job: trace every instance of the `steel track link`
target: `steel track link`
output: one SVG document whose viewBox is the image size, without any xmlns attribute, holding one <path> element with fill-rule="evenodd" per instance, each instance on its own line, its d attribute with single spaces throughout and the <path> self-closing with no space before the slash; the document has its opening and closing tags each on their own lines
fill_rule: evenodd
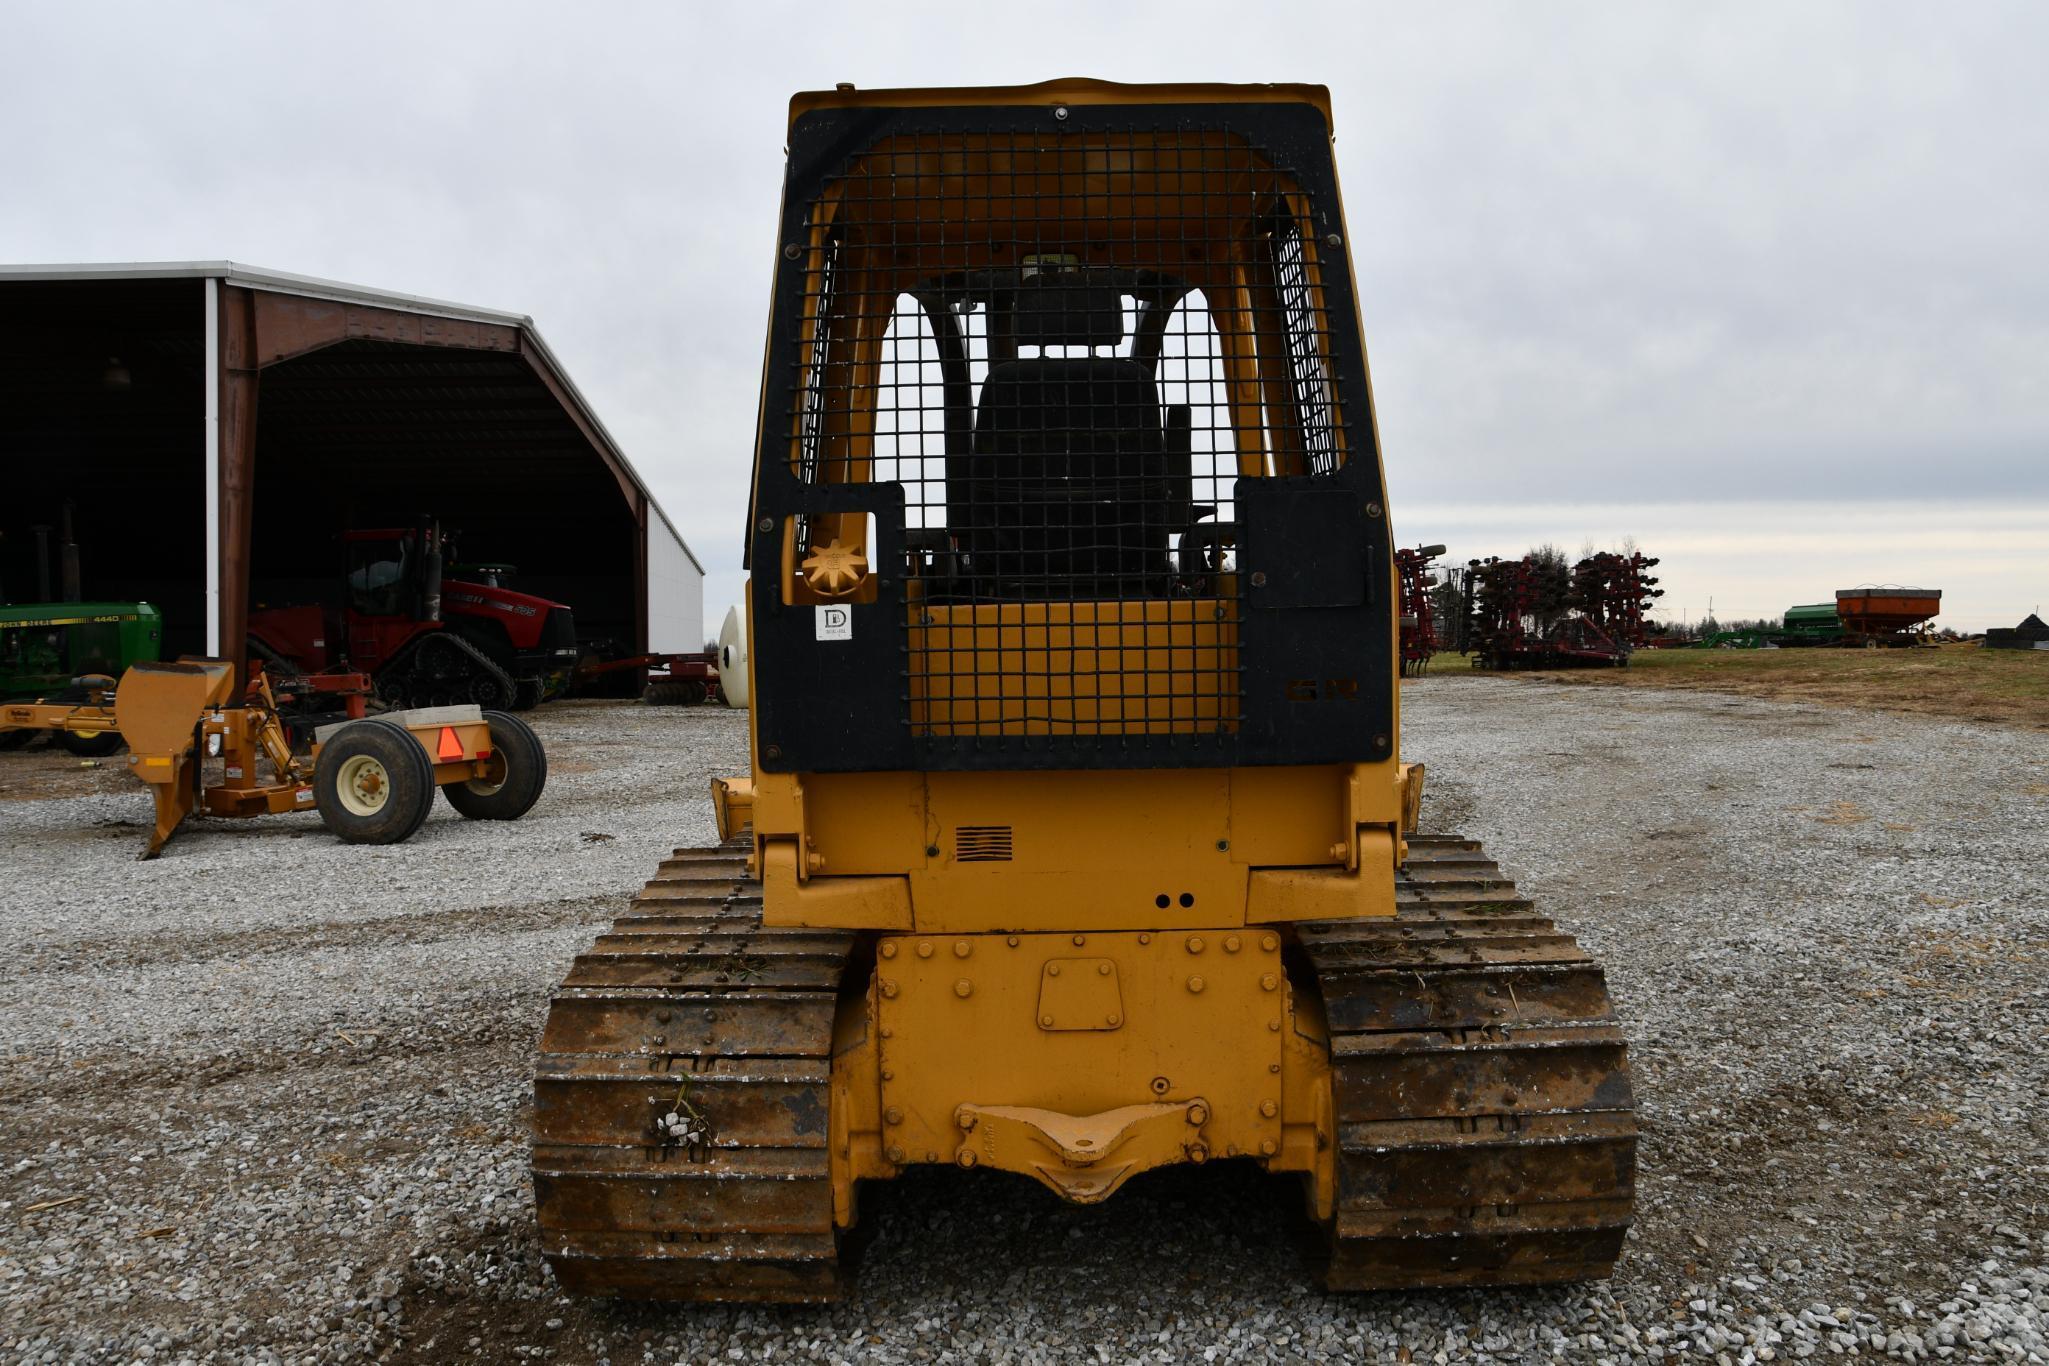
<svg viewBox="0 0 2049 1366">
<path fill-rule="evenodd" d="M 1329 1226 L 1324 1278 L 1331 1290 L 1540 1283 L 1605 1277 L 1620 1251 L 1633 1209 L 1636 1128 L 1625 1046 L 1599 965 L 1520 896 L 1474 841 L 1422 834 L 1411 838 L 1409 862 L 1398 874 L 1395 918 L 1300 925 L 1298 941 L 1321 991 L 1330 1027 L 1338 1140 L 1337 1211 Z"/>
<path fill-rule="evenodd" d="M 827 1145 L 831 1036 L 839 985 L 856 940 L 851 933 L 762 927 L 759 885 L 747 879 L 744 845 L 677 851 L 607 933 L 578 958 L 552 1002 L 536 1066 L 532 1172 L 544 1254 L 565 1288 L 578 1294 L 685 1300 L 820 1302 L 836 1298 L 843 1289 L 839 1240 L 834 1228 Z"/>
</svg>

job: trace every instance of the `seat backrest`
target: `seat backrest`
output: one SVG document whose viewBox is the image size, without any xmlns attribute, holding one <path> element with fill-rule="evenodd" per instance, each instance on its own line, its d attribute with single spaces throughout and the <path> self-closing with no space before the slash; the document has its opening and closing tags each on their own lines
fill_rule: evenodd
<svg viewBox="0 0 2049 1366">
<path fill-rule="evenodd" d="M 1161 408 L 1153 379 L 1142 363 L 1114 357 L 1021 359 L 992 365 L 983 387 L 961 506 L 968 524 L 965 542 L 977 597 L 1115 598 L 1142 595 L 1164 566 L 1166 531 L 1159 514 L 1164 472 Z"/>
</svg>

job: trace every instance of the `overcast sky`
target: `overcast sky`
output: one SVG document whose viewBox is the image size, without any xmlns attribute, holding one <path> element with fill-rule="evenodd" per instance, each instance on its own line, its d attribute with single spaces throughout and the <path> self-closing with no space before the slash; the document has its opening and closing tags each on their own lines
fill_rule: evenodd
<svg viewBox="0 0 2049 1366">
<path fill-rule="evenodd" d="M 0 262 L 224 259 L 530 313 L 709 569 L 707 621 L 734 600 L 789 93 L 818 86 L 1016 83 L 1074 74 L 1125 80 L 1294 80 L 1329 84 L 1397 529 L 1405 542 L 1448 541 L 1456 558 L 1634 535 L 1662 559 L 1672 614 L 1767 615 L 1857 584 L 1916 581 L 1946 590 L 1944 623 L 1980 630 L 2049 602 L 2049 12 L 2040 4 L 1501 5 L 783 5 L 57 5 L 0 0 Z"/>
</svg>

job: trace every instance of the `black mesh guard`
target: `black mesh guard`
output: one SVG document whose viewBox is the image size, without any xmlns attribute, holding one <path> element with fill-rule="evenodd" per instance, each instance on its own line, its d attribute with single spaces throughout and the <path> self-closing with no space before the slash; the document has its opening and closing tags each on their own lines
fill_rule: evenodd
<svg viewBox="0 0 2049 1366">
<path fill-rule="evenodd" d="M 1392 578 L 1375 434 L 1325 125 L 1313 107 L 1278 105 L 816 110 L 793 128 L 749 534 L 758 765 L 769 771 L 1229 766 L 1371 761 L 1393 752 Z M 810 563 L 856 519 L 873 517 L 862 590 L 784 566 Z"/>
</svg>

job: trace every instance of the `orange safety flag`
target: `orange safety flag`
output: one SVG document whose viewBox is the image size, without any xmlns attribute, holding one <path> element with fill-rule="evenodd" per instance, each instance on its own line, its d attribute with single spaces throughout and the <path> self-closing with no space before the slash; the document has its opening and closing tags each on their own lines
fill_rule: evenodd
<svg viewBox="0 0 2049 1366">
<path fill-rule="evenodd" d="M 461 760 L 464 756 L 463 747 L 452 726 L 444 726 L 441 730 L 437 755 L 437 761 Z"/>
</svg>

